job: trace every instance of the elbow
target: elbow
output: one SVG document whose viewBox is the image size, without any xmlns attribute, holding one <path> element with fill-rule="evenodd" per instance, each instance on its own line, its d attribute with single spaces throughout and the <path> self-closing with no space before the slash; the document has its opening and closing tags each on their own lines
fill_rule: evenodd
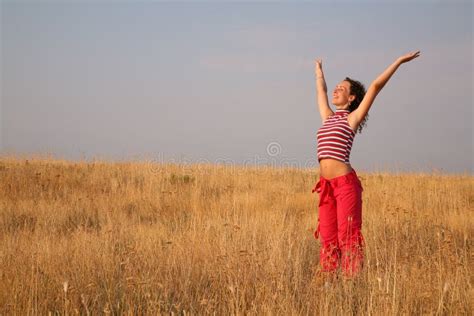
<svg viewBox="0 0 474 316">
<path fill-rule="evenodd" d="M 379 92 L 383 87 L 384 86 L 380 83 L 376 81 L 374 81 L 374 83 L 373 81 L 369 87 L 369 89 L 375 90 L 375 91 Z"/>
</svg>

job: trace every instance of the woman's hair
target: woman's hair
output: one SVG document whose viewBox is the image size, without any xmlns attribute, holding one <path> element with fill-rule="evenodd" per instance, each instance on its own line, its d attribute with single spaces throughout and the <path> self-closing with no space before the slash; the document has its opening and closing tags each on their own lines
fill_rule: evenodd
<svg viewBox="0 0 474 316">
<path fill-rule="evenodd" d="M 357 109 L 359 106 L 366 93 L 366 90 L 364 85 L 359 81 L 347 77 L 343 80 L 350 82 L 350 95 L 355 95 L 355 99 L 350 103 L 349 110 L 351 112 Z M 368 116 L 368 112 L 365 117 L 360 123 L 356 132 L 357 132 L 361 133 L 362 130 L 365 125 L 369 115 Z"/>
</svg>

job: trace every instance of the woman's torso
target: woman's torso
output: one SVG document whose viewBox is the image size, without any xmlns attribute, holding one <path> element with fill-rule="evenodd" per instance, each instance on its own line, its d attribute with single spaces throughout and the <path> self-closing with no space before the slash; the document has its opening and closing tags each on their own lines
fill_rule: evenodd
<svg viewBox="0 0 474 316">
<path fill-rule="evenodd" d="M 330 179 L 346 174 L 352 171 L 352 167 L 349 162 L 349 157 L 355 133 L 357 126 L 353 126 L 352 115 L 349 115 L 348 111 L 338 110 L 335 114 L 331 116 L 332 118 L 326 122 L 318 132 L 318 155 L 320 166 L 320 176 Z M 327 157 L 329 156 L 337 156 L 338 159 L 332 159 L 335 157 Z"/>
</svg>

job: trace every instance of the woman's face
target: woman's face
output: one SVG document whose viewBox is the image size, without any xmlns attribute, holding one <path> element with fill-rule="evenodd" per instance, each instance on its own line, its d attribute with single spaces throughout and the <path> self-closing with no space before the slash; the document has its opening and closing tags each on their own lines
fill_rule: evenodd
<svg viewBox="0 0 474 316">
<path fill-rule="evenodd" d="M 337 105 L 343 106 L 347 104 L 354 99 L 354 96 L 350 96 L 350 82 L 344 80 L 339 83 L 338 83 L 333 91 L 333 93 L 332 104 Z"/>
</svg>

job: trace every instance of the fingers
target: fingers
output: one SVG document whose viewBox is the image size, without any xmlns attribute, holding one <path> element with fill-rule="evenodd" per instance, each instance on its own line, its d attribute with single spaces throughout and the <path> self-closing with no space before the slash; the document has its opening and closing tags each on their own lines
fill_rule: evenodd
<svg viewBox="0 0 474 316">
<path fill-rule="evenodd" d="M 412 53 L 410 57 L 409 56 L 410 60 L 411 60 L 419 56 L 420 51 L 419 51 Z"/>
<path fill-rule="evenodd" d="M 419 56 L 420 50 L 414 52 L 408 53 L 400 58 L 399 61 L 400 59 L 402 63 L 410 61 Z"/>
<path fill-rule="evenodd" d="M 315 66 L 318 67 L 322 67 L 322 60 L 320 59 L 315 59 Z"/>
</svg>

